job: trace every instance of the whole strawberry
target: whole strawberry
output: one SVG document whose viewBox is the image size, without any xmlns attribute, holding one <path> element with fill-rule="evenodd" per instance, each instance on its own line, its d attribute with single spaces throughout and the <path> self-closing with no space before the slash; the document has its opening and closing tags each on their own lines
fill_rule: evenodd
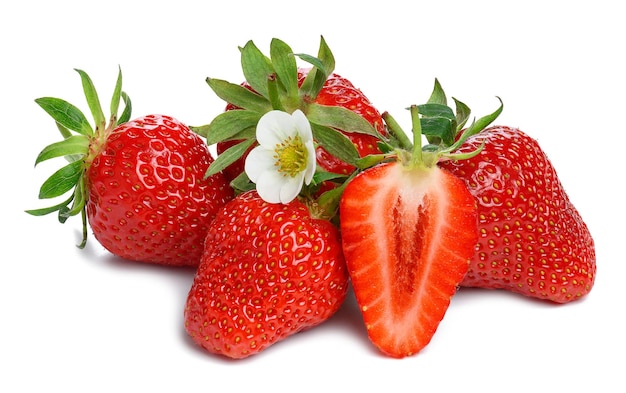
<svg viewBox="0 0 626 393">
<path fill-rule="evenodd" d="M 79 247 L 85 246 L 87 238 L 87 219 L 96 239 L 111 253 L 130 260 L 176 266 L 198 266 L 203 249 L 203 243 L 209 223 L 215 216 L 217 209 L 233 198 L 233 192 L 221 172 L 205 179 L 205 173 L 213 160 L 205 142 L 185 125 L 170 116 L 150 115 L 130 121 L 130 100 L 121 90 L 121 71 L 111 103 L 112 115 L 107 125 L 94 87 L 88 75 L 79 70 L 88 103 L 95 120 L 95 129 L 78 108 L 60 99 L 45 97 L 35 101 L 54 118 L 65 140 L 46 147 L 37 158 L 36 164 L 51 158 L 64 156 L 71 162 L 51 176 L 41 187 L 39 198 L 54 198 L 73 191 L 67 200 L 49 208 L 27 211 L 35 216 L 57 212 L 60 222 L 80 213 L 83 217 L 83 240 Z M 121 97 L 127 103 L 126 109 L 118 120 L 117 112 Z"/>
<path fill-rule="evenodd" d="M 187 299 L 185 311 L 185 328 L 195 342 L 210 352 L 233 358 L 248 357 L 293 334 L 321 323 L 335 313 L 345 299 L 348 281 L 337 228 L 325 220 L 314 218 L 306 205 L 296 199 L 287 204 L 266 203 L 255 191 L 248 191 L 238 196 L 222 208 L 210 226 L 205 243 L 205 250 Z"/>
<path fill-rule="evenodd" d="M 244 83 L 236 84 L 212 78 L 206 79 L 209 85 L 218 96 L 228 103 L 225 112 L 215 118 L 209 125 L 191 128 L 207 138 L 208 145 L 217 144 L 218 158 L 209 173 L 225 170 L 231 179 L 241 175 L 245 156 L 256 143 L 254 136 L 255 127 L 261 116 L 274 109 L 291 113 L 300 109 L 311 123 L 316 144 L 316 154 L 320 169 L 341 176 L 347 176 L 354 171 L 358 161 L 362 156 L 381 153 L 377 142 L 387 135 L 381 115 L 365 95 L 347 79 L 334 73 L 335 60 L 323 37 L 317 57 L 294 54 L 290 47 L 281 40 L 273 39 L 270 48 L 271 57 L 265 57 L 251 40 L 241 50 L 241 60 L 245 79 Z M 299 67 L 296 62 L 298 56 L 313 67 Z"/>
<path fill-rule="evenodd" d="M 518 129 L 504 126 L 493 126 L 471 137 L 460 147 L 459 152 L 475 150 L 482 145 L 482 151 L 472 159 L 442 162 L 440 166 L 448 170 L 464 181 L 476 200 L 478 208 L 479 240 L 467 274 L 461 285 L 465 286 L 508 290 L 528 296 L 560 303 L 570 302 L 586 295 L 593 287 L 596 270 L 594 242 L 588 228 L 579 213 L 570 201 L 549 159 L 536 141 Z"/>
</svg>

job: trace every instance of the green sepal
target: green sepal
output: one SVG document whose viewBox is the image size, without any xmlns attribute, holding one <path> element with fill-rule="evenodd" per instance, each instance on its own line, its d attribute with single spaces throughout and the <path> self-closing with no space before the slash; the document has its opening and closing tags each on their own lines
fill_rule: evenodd
<svg viewBox="0 0 626 393">
<path fill-rule="evenodd" d="M 501 113 L 503 109 L 503 103 L 500 97 L 495 97 L 500 101 L 500 105 L 495 111 L 472 122 L 470 126 L 464 130 L 455 143 L 450 146 L 447 150 L 450 152 L 452 152 L 458 148 L 470 137 L 479 133 L 495 120 Z"/>
<path fill-rule="evenodd" d="M 296 55 L 303 60 L 308 62 L 314 66 L 307 75 L 300 88 L 300 93 L 301 97 L 307 97 L 310 99 L 315 99 L 322 89 L 327 79 L 333 73 L 335 66 L 335 59 L 323 36 L 320 37 L 320 45 L 318 51 L 317 58 L 303 54 Z"/>
<path fill-rule="evenodd" d="M 261 113 L 245 110 L 230 110 L 222 113 L 215 117 L 209 125 L 205 126 L 191 128 L 206 138 L 206 144 L 211 145 L 230 139 L 242 131 L 251 127 L 255 127 L 262 115 Z"/>
<path fill-rule="evenodd" d="M 42 185 L 40 189 L 39 196 L 40 199 L 47 199 L 61 196 L 76 186 L 78 181 L 84 172 L 83 163 L 82 161 L 74 161 L 61 168 L 51 175 Z"/>
<path fill-rule="evenodd" d="M 422 135 L 426 136 L 427 140 L 432 144 L 441 144 L 448 146 L 454 142 L 456 132 L 454 123 L 449 119 L 438 117 L 432 118 L 426 117 L 422 117 L 420 121 L 422 129 Z"/>
<path fill-rule="evenodd" d="M 315 186 L 315 185 L 319 185 L 326 181 L 336 180 L 339 179 L 343 180 L 344 179 L 348 177 L 345 175 L 335 173 L 322 170 L 318 169 L 315 173 L 311 181 L 311 184 Z"/>
<path fill-rule="evenodd" d="M 103 130 L 106 125 L 106 119 L 103 112 L 97 92 L 93 83 L 90 77 L 83 71 L 79 69 L 75 69 L 80 75 L 83 88 L 86 99 L 91 112 L 94 119 L 96 128 L 100 128 L 100 126 Z"/>
<path fill-rule="evenodd" d="M 269 101 L 263 96 L 253 92 L 238 84 L 234 84 L 223 80 L 212 78 L 208 78 L 205 80 L 219 98 L 237 107 L 250 110 L 261 113 L 265 113 L 273 109 Z M 267 77 L 265 80 L 265 86 L 267 86 Z"/>
<path fill-rule="evenodd" d="M 132 105 L 131 101 L 129 97 L 126 93 L 122 91 L 121 96 L 125 105 L 122 113 L 117 120 L 117 125 L 119 125 L 128 122 L 130 119 L 132 111 Z"/>
<path fill-rule="evenodd" d="M 447 100 L 446 95 L 438 79 L 435 79 L 435 81 L 432 93 L 427 102 L 429 104 L 434 104 L 447 105 Z"/>
<path fill-rule="evenodd" d="M 454 138 L 456 133 L 456 117 L 454 112 L 448 105 L 433 103 L 426 103 L 428 104 L 418 105 L 419 112 L 421 116 L 422 135 L 426 136 L 429 142 L 434 144 L 443 142 L 445 145 L 449 145 L 454 142 Z"/>
<path fill-rule="evenodd" d="M 264 55 L 256 46 L 252 41 L 248 41 L 245 46 L 241 49 L 241 63 L 244 76 L 249 85 L 259 94 L 267 99 L 268 95 L 267 80 L 268 76 L 275 73 L 271 60 Z M 243 107 L 242 105 L 238 105 L 231 101 L 224 99 L 228 102 Z"/>
<path fill-rule="evenodd" d="M 90 136 L 94 135 L 94 130 L 86 117 L 80 109 L 66 101 L 58 98 L 50 97 L 43 97 L 35 100 L 35 102 L 55 120 L 59 124 L 68 129 L 83 135 Z"/>
<path fill-rule="evenodd" d="M 389 156 L 386 154 L 370 154 L 356 161 L 355 166 L 362 170 L 372 167 L 386 160 Z"/>
<path fill-rule="evenodd" d="M 270 55 L 272 64 L 279 82 L 285 89 L 287 100 L 291 101 L 298 99 L 298 75 L 297 64 L 292 49 L 284 42 L 275 38 L 271 40 L 270 51 Z"/>
<path fill-rule="evenodd" d="M 329 153 L 347 164 L 354 165 L 360 157 L 358 151 L 352 142 L 347 137 L 337 130 L 315 123 L 311 122 L 311 126 L 314 140 Z"/>
<path fill-rule="evenodd" d="M 46 146 L 39 154 L 36 159 L 35 164 L 36 165 L 46 160 L 53 158 L 65 156 L 72 156 L 71 162 L 77 161 L 78 158 L 84 157 L 88 150 L 89 144 L 89 137 L 82 135 L 72 135 L 66 139 Z"/>
<path fill-rule="evenodd" d="M 306 115 L 310 122 L 319 124 L 324 126 L 336 128 L 346 132 L 352 132 L 370 135 L 380 137 L 375 128 L 366 120 L 361 116 L 346 108 L 337 106 L 329 106 L 312 103 L 306 107 Z"/>
<path fill-rule="evenodd" d="M 59 211 L 63 208 L 68 206 L 72 201 L 74 199 L 74 195 L 71 196 L 66 200 L 56 205 L 48 207 L 37 209 L 35 209 L 25 210 L 25 212 L 31 215 L 36 216 L 42 216 L 55 212 Z"/>
<path fill-rule="evenodd" d="M 236 161 L 243 156 L 247 149 L 251 147 L 256 141 L 255 139 L 247 139 L 229 148 L 220 154 L 215 160 L 209 167 L 204 177 L 208 177 L 221 171 Z"/>
<path fill-rule="evenodd" d="M 118 66 L 118 75 L 115 86 L 110 105 L 110 122 L 117 124 L 117 117 L 122 91 L 122 76 L 121 67 Z"/>
<path fill-rule="evenodd" d="M 455 103 L 456 113 L 455 117 L 456 121 L 456 132 L 460 131 L 465 125 L 470 116 L 471 112 L 470 108 L 467 105 L 453 97 L 452 98 Z"/>
<path fill-rule="evenodd" d="M 67 206 L 59 210 L 59 222 L 64 223 L 69 217 L 77 215 L 83 211 L 86 203 L 87 195 L 84 188 L 85 182 L 79 181 L 76 185 L 73 195 L 73 201 L 71 209 Z"/>
<path fill-rule="evenodd" d="M 239 193 L 255 189 L 256 185 L 252 182 L 250 180 L 246 173 L 243 172 L 233 179 L 230 183 L 231 187 Z"/>
</svg>

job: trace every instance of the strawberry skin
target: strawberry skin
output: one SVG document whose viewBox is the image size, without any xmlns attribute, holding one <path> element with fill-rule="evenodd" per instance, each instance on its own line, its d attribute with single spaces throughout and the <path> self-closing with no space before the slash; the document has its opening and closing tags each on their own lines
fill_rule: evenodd
<svg viewBox="0 0 626 393">
<path fill-rule="evenodd" d="M 463 180 L 477 201 L 478 211 L 479 240 L 466 277 L 462 282 L 462 286 L 508 290 L 528 296 L 560 303 L 564 303 L 584 297 L 593 287 L 596 271 L 594 241 L 586 225 L 566 194 L 554 168 L 537 142 L 518 129 L 495 125 L 471 137 L 463 144 L 460 151 L 471 151 L 486 142 L 480 154 L 468 160 L 441 162 L 440 166 L 447 169 Z"/>
<path fill-rule="evenodd" d="M 185 125 L 171 117 L 160 115 L 150 115 L 121 124 L 111 132 L 89 165 L 87 176 L 88 201 L 86 207 L 88 220 L 96 238 L 106 249 L 118 256 L 130 260 L 176 266 L 198 266 L 203 250 L 203 242 L 209 225 L 218 209 L 233 197 L 233 192 L 222 173 L 204 179 L 204 175 L 212 160 L 206 143 Z"/>
<path fill-rule="evenodd" d="M 475 201 L 461 180 L 437 167 L 408 171 L 401 162 L 381 164 L 361 172 L 346 187 L 340 203 L 340 215 L 343 250 L 354 291 L 361 310 L 370 340 L 386 355 L 398 358 L 416 354 L 430 342 L 468 268 L 468 262 L 473 253 L 477 238 Z"/>
<path fill-rule="evenodd" d="M 222 208 L 210 226 L 206 239 L 203 257 L 188 295 L 185 311 L 185 328 L 194 341 L 209 352 L 236 359 L 248 357 L 293 334 L 321 323 L 336 312 L 345 299 L 348 286 L 348 278 L 337 228 L 327 221 L 311 217 L 308 208 L 297 199 L 287 204 L 273 204 L 263 201 L 254 190 L 241 194 Z"/>
</svg>

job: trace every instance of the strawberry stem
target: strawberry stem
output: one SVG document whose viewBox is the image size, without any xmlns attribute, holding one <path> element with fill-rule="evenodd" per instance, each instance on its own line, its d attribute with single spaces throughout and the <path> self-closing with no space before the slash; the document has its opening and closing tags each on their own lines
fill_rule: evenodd
<svg viewBox="0 0 626 393">
<path fill-rule="evenodd" d="M 411 105 L 410 110 L 412 122 L 413 144 L 412 157 L 410 161 L 411 166 L 418 166 L 424 163 L 423 157 L 422 144 L 422 131 L 420 118 L 419 114 L 419 110 L 417 105 Z"/>
</svg>

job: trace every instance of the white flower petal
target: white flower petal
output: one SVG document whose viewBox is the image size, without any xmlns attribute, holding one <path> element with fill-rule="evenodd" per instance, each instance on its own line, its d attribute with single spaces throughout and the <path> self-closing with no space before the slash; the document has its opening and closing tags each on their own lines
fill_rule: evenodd
<svg viewBox="0 0 626 393">
<path fill-rule="evenodd" d="M 259 144 L 264 147 L 270 149 L 274 149 L 277 144 L 281 144 L 285 140 L 296 135 L 295 121 L 290 114 L 286 112 L 274 110 L 263 115 L 258 122 L 256 128 L 256 138 Z"/>
<path fill-rule="evenodd" d="M 304 176 L 304 181 L 306 185 L 310 184 L 312 178 L 316 171 L 316 165 L 317 165 L 315 149 L 314 144 L 312 139 L 306 143 L 305 146 L 307 150 L 307 162 L 305 171 Z"/>
<path fill-rule="evenodd" d="M 270 203 L 288 203 L 297 197 L 303 187 L 303 183 L 310 184 L 316 169 L 316 158 L 311 126 L 303 111 L 297 110 L 292 114 L 281 111 L 271 111 L 262 116 L 257 124 L 256 135 L 259 146 L 250 152 L 245 162 L 245 171 L 249 178 L 256 184 L 256 188 L 261 198 Z M 306 149 L 306 163 L 291 161 L 301 159 L 305 156 L 302 151 L 296 152 L 292 149 Z M 277 162 L 277 155 L 281 157 L 286 162 Z"/>
<path fill-rule="evenodd" d="M 275 165 L 276 161 L 274 157 L 274 150 L 269 150 L 261 146 L 257 146 L 249 152 L 248 156 L 246 157 L 244 170 L 251 181 L 256 182 L 264 171 L 276 171 Z"/>
<path fill-rule="evenodd" d="M 298 109 L 298 110 L 294 111 L 292 115 L 292 119 L 299 135 L 303 143 L 308 143 L 309 141 L 313 142 L 312 131 L 310 123 L 302 111 Z"/>
<path fill-rule="evenodd" d="M 262 172 L 258 178 L 256 184 L 256 189 L 260 197 L 267 202 L 272 203 L 281 203 L 281 191 L 283 183 L 286 178 L 274 170 L 268 170 Z"/>
<path fill-rule="evenodd" d="M 303 182 L 304 172 L 300 172 L 297 176 L 291 177 L 286 177 L 285 180 L 280 189 L 280 201 L 285 204 L 290 202 L 297 197 L 300 192 L 302 188 Z"/>
</svg>

